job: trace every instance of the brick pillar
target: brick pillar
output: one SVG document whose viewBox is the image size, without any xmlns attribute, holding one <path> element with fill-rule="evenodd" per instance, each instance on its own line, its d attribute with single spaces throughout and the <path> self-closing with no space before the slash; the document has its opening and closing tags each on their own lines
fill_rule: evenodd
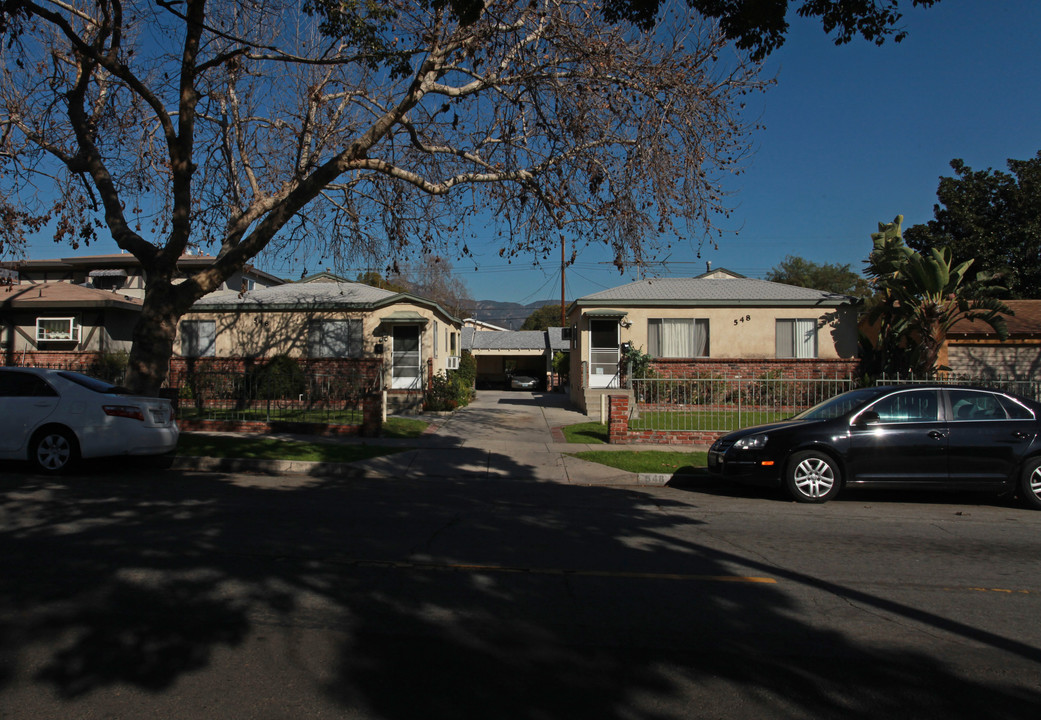
<svg viewBox="0 0 1041 720">
<path fill-rule="evenodd" d="M 362 412 L 363 416 L 361 430 L 362 437 L 377 437 L 381 435 L 382 429 L 382 393 L 367 393 L 362 400 Z"/>
<path fill-rule="evenodd" d="M 608 395 L 608 421 L 609 443 L 616 444 L 624 444 L 629 442 L 628 420 L 629 416 L 629 399 L 627 394 Z"/>
</svg>

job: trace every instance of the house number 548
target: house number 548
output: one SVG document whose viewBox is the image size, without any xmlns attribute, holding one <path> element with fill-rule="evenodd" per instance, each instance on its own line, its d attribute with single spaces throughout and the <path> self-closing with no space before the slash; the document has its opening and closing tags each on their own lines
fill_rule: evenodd
<svg viewBox="0 0 1041 720">
<path fill-rule="evenodd" d="M 740 323 L 742 323 L 747 322 L 751 320 L 751 316 L 750 315 L 746 315 L 746 316 L 738 318 L 733 321 L 735 326 L 736 326 Z"/>
</svg>

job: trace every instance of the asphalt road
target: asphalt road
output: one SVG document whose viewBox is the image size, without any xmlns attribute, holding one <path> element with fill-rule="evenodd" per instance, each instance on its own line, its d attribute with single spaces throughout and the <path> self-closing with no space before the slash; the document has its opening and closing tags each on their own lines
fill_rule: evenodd
<svg viewBox="0 0 1041 720">
<path fill-rule="evenodd" d="M 695 481 L 683 487 L 632 489 L 508 481 L 279 478 L 154 471 L 124 464 L 58 480 L 0 471 L 0 718 L 444 718 L 654 720 L 677 718 L 1032 718 L 1041 713 L 1041 515 L 988 498 L 855 495 L 821 506 L 796 505 L 772 493 Z"/>
</svg>

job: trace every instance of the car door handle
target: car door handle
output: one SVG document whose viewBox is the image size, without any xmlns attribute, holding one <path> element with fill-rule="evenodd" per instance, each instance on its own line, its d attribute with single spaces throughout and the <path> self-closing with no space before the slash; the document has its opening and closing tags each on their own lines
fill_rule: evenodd
<svg viewBox="0 0 1041 720">
<path fill-rule="evenodd" d="M 938 440 L 941 439 L 946 438 L 946 433 L 944 432 L 934 430 L 929 432 L 928 434 L 930 438 Z"/>
</svg>

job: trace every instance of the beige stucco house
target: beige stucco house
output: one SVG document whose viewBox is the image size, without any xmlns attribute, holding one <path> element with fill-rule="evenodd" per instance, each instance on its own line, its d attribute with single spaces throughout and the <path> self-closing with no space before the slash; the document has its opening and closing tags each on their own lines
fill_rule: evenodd
<svg viewBox="0 0 1041 720">
<path fill-rule="evenodd" d="M 461 322 L 433 301 L 406 293 L 398 293 L 325 275 L 293 283 L 241 293 L 226 292 L 210 295 L 196 303 L 180 322 L 174 348 L 181 357 L 195 360 L 200 358 L 249 359 L 287 355 L 304 359 L 329 361 L 378 360 L 383 368 L 382 386 L 390 391 L 422 391 L 431 375 L 459 367 Z"/>
<path fill-rule="evenodd" d="M 676 376 L 777 373 L 791 378 L 825 372 L 849 373 L 857 363 L 857 311 L 853 297 L 749 278 L 720 268 L 694 278 L 667 278 L 643 280 L 579 298 L 567 309 L 571 332 L 571 401 L 587 412 L 599 405 L 598 396 L 621 387 L 624 381 L 623 350 L 628 344 L 652 356 L 658 374 Z"/>
</svg>

